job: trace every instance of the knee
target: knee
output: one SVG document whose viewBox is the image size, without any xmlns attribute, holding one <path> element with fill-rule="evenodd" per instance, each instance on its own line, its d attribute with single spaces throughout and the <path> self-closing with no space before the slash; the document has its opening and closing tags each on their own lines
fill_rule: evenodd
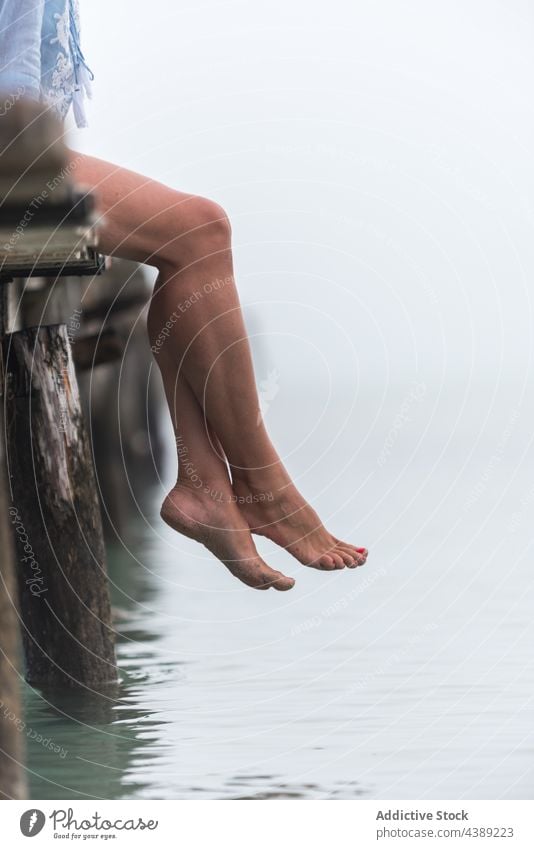
<svg viewBox="0 0 534 849">
<path fill-rule="evenodd" d="M 200 233 L 204 231 L 214 238 L 219 239 L 224 242 L 230 239 L 231 235 L 231 225 L 228 215 L 222 206 L 215 201 L 201 196 L 195 196 L 191 202 L 190 219 L 191 231 Z"/>
<path fill-rule="evenodd" d="M 228 215 L 222 206 L 216 202 L 208 198 L 200 196 L 193 196 L 185 202 L 183 211 L 184 217 L 182 234 L 176 243 L 177 259 L 181 265 L 185 265 L 229 248 L 231 244 L 231 225 Z"/>
</svg>

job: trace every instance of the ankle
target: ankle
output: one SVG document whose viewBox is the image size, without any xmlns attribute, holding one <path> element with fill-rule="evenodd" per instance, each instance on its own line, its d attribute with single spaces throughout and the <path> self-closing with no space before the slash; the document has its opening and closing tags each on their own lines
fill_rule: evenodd
<svg viewBox="0 0 534 849">
<path fill-rule="evenodd" d="M 175 488 L 182 489 L 197 495 L 199 498 L 208 499 L 217 503 L 230 503 L 234 497 L 229 479 L 210 478 L 202 479 L 198 473 L 195 474 L 190 476 L 184 475 L 178 475 Z"/>
<path fill-rule="evenodd" d="M 282 464 L 259 470 L 232 470 L 232 490 L 239 496 L 251 496 L 253 502 L 273 502 L 288 492 L 292 485 L 290 477 L 281 465 Z"/>
</svg>

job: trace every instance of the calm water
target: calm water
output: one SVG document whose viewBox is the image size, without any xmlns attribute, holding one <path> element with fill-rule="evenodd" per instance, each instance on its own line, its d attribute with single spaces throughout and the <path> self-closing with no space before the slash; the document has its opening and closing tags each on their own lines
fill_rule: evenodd
<svg viewBox="0 0 534 849">
<path fill-rule="evenodd" d="M 534 495 L 529 473 L 531 415 L 519 388 L 509 385 L 497 406 L 491 385 L 465 395 L 465 386 L 450 387 L 446 396 L 427 387 L 415 400 L 409 384 L 381 399 L 362 389 L 358 401 L 334 391 L 327 408 L 320 392 L 295 400 L 295 387 L 282 388 L 267 417 L 299 483 L 338 533 L 368 546 L 372 554 L 365 569 L 329 574 L 306 570 L 263 540 L 258 546 L 270 560 L 299 578 L 292 593 L 255 593 L 235 582 L 214 560 L 187 540 L 176 538 L 157 518 L 160 489 L 148 492 L 125 540 L 110 551 L 110 568 L 117 619 L 121 681 L 118 691 L 99 698 L 27 691 L 27 724 L 63 750 L 54 754 L 46 744 L 29 741 L 31 798 L 212 798 L 229 799 L 320 798 L 532 798 L 532 535 L 530 517 Z M 288 405 L 298 403 L 299 417 L 288 415 Z M 408 402 L 409 415 L 394 419 Z"/>
</svg>

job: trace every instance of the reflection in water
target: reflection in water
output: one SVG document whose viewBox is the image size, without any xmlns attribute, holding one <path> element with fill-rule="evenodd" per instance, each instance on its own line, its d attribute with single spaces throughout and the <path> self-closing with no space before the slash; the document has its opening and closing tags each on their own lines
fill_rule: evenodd
<svg viewBox="0 0 534 849">
<path fill-rule="evenodd" d="M 129 765 L 134 757 L 139 759 L 143 758 L 143 747 L 149 744 L 152 731 L 144 713 L 129 705 L 126 688 L 121 683 L 114 698 L 91 696 L 81 693 L 44 693 L 40 699 L 34 695 L 28 699 L 27 713 L 29 726 L 40 729 L 41 736 L 49 739 L 55 750 L 51 751 L 37 741 L 29 741 L 30 791 L 33 798 L 120 798 L 129 797 L 141 789 L 140 781 L 125 781 Z M 123 709 L 123 720 L 119 719 Z M 148 736 L 142 733 L 148 729 Z"/>
<path fill-rule="evenodd" d="M 39 730 L 39 737 L 28 735 L 28 763 L 30 771 L 30 794 L 32 798 L 50 799 L 55 798 L 131 798 L 144 789 L 140 768 L 130 777 L 131 766 L 141 767 L 145 761 L 155 757 L 164 722 L 138 703 L 139 689 L 166 678 L 166 664 L 159 662 L 155 633 L 148 630 L 135 612 L 138 605 L 149 604 L 155 590 L 132 555 L 122 546 L 109 553 L 109 568 L 113 603 L 119 602 L 120 607 L 114 607 L 120 674 L 120 680 L 102 692 L 43 690 L 26 689 L 26 721 L 29 728 Z"/>
<path fill-rule="evenodd" d="M 120 683 L 102 694 L 66 691 L 28 691 L 27 696 L 26 713 L 28 726 L 39 730 L 40 738 L 28 741 L 28 760 L 31 771 L 30 790 L 32 798 L 130 798 L 143 789 L 142 770 L 136 771 L 135 777 L 128 777 L 132 764 L 140 765 L 153 757 L 165 723 L 137 702 L 139 687 L 148 685 L 147 676 L 141 673 L 137 665 L 123 662 Z M 157 657 L 146 650 L 142 658 L 157 669 Z"/>
</svg>

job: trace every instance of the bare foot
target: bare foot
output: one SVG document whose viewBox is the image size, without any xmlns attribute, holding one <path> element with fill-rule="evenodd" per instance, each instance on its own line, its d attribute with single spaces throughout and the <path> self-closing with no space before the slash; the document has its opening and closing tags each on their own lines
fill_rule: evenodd
<svg viewBox="0 0 534 849">
<path fill-rule="evenodd" d="M 294 586 L 295 580 L 271 568 L 261 559 L 256 549 L 248 526 L 236 504 L 231 502 L 231 489 L 223 499 L 222 490 L 217 490 L 217 496 L 213 497 L 198 490 L 187 484 L 178 483 L 165 498 L 161 510 L 161 518 L 175 530 L 201 543 L 223 563 L 233 575 L 249 586 L 258 589 L 265 590 L 271 587 L 281 591 L 289 590 Z"/>
<path fill-rule="evenodd" d="M 301 495 L 286 474 L 274 476 L 267 473 L 260 476 L 254 484 L 235 477 L 233 485 L 236 503 L 252 532 L 267 537 L 290 552 L 302 564 L 324 570 L 354 568 L 365 563 L 367 558 L 367 549 L 355 547 L 336 538 L 325 529 L 317 514 Z"/>
</svg>

